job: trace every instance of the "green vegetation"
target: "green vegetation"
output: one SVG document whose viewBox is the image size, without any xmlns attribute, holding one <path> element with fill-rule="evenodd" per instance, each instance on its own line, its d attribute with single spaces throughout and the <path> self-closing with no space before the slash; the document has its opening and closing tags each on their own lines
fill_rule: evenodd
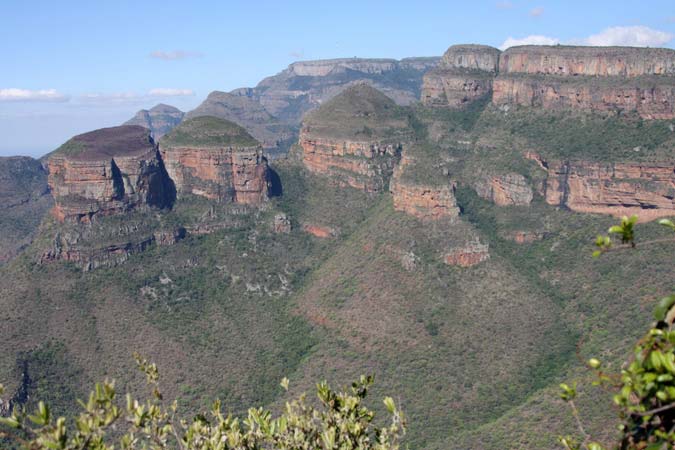
<svg viewBox="0 0 675 450">
<path fill-rule="evenodd" d="M 230 146 L 249 147 L 260 145 L 245 129 L 234 123 L 227 120 L 211 116 L 201 116 L 186 120 L 181 123 L 170 132 L 161 138 L 161 143 L 163 148 L 167 148 L 183 146 L 202 147 L 226 147 Z"/>
</svg>

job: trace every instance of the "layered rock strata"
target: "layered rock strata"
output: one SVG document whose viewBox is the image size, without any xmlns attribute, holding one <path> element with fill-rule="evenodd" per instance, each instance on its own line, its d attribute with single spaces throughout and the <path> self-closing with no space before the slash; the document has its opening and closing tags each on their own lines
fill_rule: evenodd
<svg viewBox="0 0 675 450">
<path fill-rule="evenodd" d="M 476 182 L 475 187 L 477 194 L 483 198 L 492 202 L 499 206 L 518 205 L 529 205 L 533 198 L 533 190 L 523 175 L 512 173 L 508 173 L 502 175 L 486 177 Z"/>
<path fill-rule="evenodd" d="M 544 161 L 538 155 L 530 154 L 526 156 L 538 161 L 541 167 L 548 171 L 544 194 L 547 203 L 568 208 L 574 211 L 605 214 L 619 216 L 637 214 L 642 222 L 662 217 L 675 215 L 675 163 L 602 163 L 583 161 Z"/>
<path fill-rule="evenodd" d="M 359 84 L 351 87 L 307 116 L 300 135 L 299 145 L 302 149 L 302 162 L 309 171 L 329 178 L 338 185 L 349 186 L 369 192 L 377 192 L 385 189 L 405 143 L 411 140 L 412 135 L 405 112 L 390 99 L 367 84 Z"/>
<path fill-rule="evenodd" d="M 102 129 L 74 137 L 50 155 L 47 160 L 49 174 L 48 181 L 56 204 L 52 214 L 60 221 L 68 220 L 88 222 L 97 214 L 105 215 L 119 213 L 141 206 L 170 207 L 173 201 L 172 185 L 159 158 L 156 146 L 150 135 L 150 131 L 140 126 L 122 126 Z"/>
<path fill-rule="evenodd" d="M 492 47 L 479 45 L 456 45 L 449 48 L 443 56 L 438 67 L 427 72 L 423 78 L 422 95 L 422 102 L 428 106 L 444 106 L 456 108 L 465 106 L 477 100 L 489 97 L 492 92 L 493 79 L 497 74 L 500 50 Z"/>
<path fill-rule="evenodd" d="M 186 120 L 160 141 L 160 152 L 168 173 L 175 184 L 178 195 L 193 194 L 219 201 L 258 205 L 266 201 L 268 194 L 268 173 L 267 162 L 262 153 L 262 146 L 241 127 L 231 122 L 215 117 L 203 116 Z"/>
</svg>

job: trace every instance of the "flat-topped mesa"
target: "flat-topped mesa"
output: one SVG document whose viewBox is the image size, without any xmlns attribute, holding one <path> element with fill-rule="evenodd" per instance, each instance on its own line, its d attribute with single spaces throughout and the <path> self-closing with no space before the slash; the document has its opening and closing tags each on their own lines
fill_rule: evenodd
<svg viewBox="0 0 675 450">
<path fill-rule="evenodd" d="M 618 216 L 637 214 L 641 221 L 648 221 L 663 217 L 672 217 L 675 213 L 675 163 L 601 163 L 585 161 L 543 161 L 538 155 L 529 153 L 525 156 L 536 161 L 548 172 L 544 195 L 547 203 L 580 212 L 606 214 Z"/>
<path fill-rule="evenodd" d="M 329 177 L 338 185 L 349 186 L 369 192 L 377 192 L 385 189 L 394 167 L 400 156 L 402 147 L 412 139 L 413 133 L 409 125 L 408 115 L 404 109 L 396 105 L 391 99 L 367 84 L 357 84 L 350 87 L 305 117 L 301 131 L 299 143 L 302 149 L 302 160 L 305 166 L 310 172 Z"/>
<path fill-rule="evenodd" d="M 262 146 L 245 129 L 227 120 L 209 116 L 201 116 L 184 121 L 160 141 L 160 152 L 168 173 L 175 184 L 178 195 L 193 194 L 220 201 L 257 205 L 262 203 L 268 198 L 268 183 L 267 162 L 262 153 Z"/>
<path fill-rule="evenodd" d="M 456 45 L 449 48 L 445 53 L 438 67 L 427 72 L 423 78 L 422 101 L 426 106 L 461 108 L 477 100 L 491 96 L 493 80 L 498 70 L 500 51 L 492 47 L 481 45 Z"/>
<path fill-rule="evenodd" d="M 148 129 L 138 126 L 125 126 L 106 128 L 75 136 L 49 155 L 47 162 L 49 173 L 48 182 L 56 204 L 52 213 L 59 221 L 70 220 L 77 222 L 88 222 L 97 214 L 105 215 L 125 212 L 133 208 L 143 206 L 170 207 L 173 201 L 173 187 L 158 156 L 157 148 Z"/>
<path fill-rule="evenodd" d="M 589 76 L 605 76 L 636 77 L 646 75 L 675 75 L 675 50 L 662 48 L 610 47 L 557 46 L 538 46 L 530 45 L 511 47 L 503 52 L 499 60 L 499 70 L 500 74 L 513 73 L 557 75 L 568 76 L 584 75 Z"/>
<path fill-rule="evenodd" d="M 633 112 L 645 119 L 659 119 L 666 120 L 675 118 L 675 50 L 662 49 L 619 47 L 530 46 L 529 46 L 510 48 L 501 54 L 499 68 L 499 75 L 494 82 L 492 102 L 497 105 L 517 105 L 547 109 L 575 109 L 605 113 Z"/>
<path fill-rule="evenodd" d="M 184 113 L 178 109 L 172 106 L 164 104 L 159 104 L 149 110 L 144 109 L 137 112 L 133 118 L 124 123 L 124 125 L 138 125 L 150 130 L 154 140 L 157 141 L 165 134 L 169 132 L 183 120 Z"/>
</svg>

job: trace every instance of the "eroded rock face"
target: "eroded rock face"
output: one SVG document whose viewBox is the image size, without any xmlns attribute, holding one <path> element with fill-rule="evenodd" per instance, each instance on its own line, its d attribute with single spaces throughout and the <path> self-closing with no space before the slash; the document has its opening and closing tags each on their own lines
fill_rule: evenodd
<svg viewBox="0 0 675 450">
<path fill-rule="evenodd" d="M 548 204 L 569 208 L 574 211 L 614 215 L 619 216 L 637 214 L 642 222 L 662 217 L 675 215 L 675 165 L 671 163 L 599 163 L 583 161 L 544 161 L 539 158 L 539 162 L 548 172 L 545 190 L 545 198 Z M 539 156 L 530 154 L 530 158 L 535 159 Z"/>
<path fill-rule="evenodd" d="M 453 249 L 445 254 L 443 257 L 445 263 L 452 266 L 469 267 L 476 265 L 489 259 L 489 245 L 481 243 L 477 240 L 468 243 L 464 246 Z"/>
<path fill-rule="evenodd" d="M 274 217 L 272 226 L 273 232 L 278 234 L 281 233 L 288 234 L 291 230 L 291 222 L 287 215 L 283 213 L 277 213 Z"/>
<path fill-rule="evenodd" d="M 369 192 L 377 192 L 386 189 L 387 183 L 400 156 L 404 143 L 410 140 L 412 135 L 405 113 L 390 99 L 367 84 L 353 86 L 308 116 L 304 122 L 299 141 L 304 166 L 311 172 L 328 177 L 337 185 L 349 186 Z"/>
<path fill-rule="evenodd" d="M 628 81 L 622 78 L 600 79 L 580 78 L 571 79 L 555 76 L 541 77 L 501 76 L 494 80 L 492 101 L 496 105 L 517 105 L 550 109 L 574 109 L 604 113 L 614 113 L 624 111 L 635 112 L 645 119 L 675 119 L 675 77 L 649 77 L 635 78 Z"/>
<path fill-rule="evenodd" d="M 50 155 L 47 160 L 49 174 L 48 182 L 56 204 L 52 213 L 59 221 L 67 220 L 88 222 L 97 214 L 106 215 L 124 212 L 136 207 L 151 206 L 162 208 L 171 206 L 174 197 L 172 184 L 158 156 L 157 148 L 150 135 L 150 131 L 139 126 L 122 126 L 98 130 L 74 137 Z"/>
<path fill-rule="evenodd" d="M 193 194 L 220 201 L 257 205 L 266 201 L 268 194 L 267 162 L 262 154 L 262 146 L 243 129 L 234 123 L 215 117 L 204 116 L 184 121 L 163 139 L 160 144 L 160 152 L 168 173 L 175 184 L 178 195 Z"/>
<path fill-rule="evenodd" d="M 423 79 L 422 96 L 422 102 L 428 106 L 460 108 L 473 102 L 491 96 L 493 80 L 497 73 L 500 51 L 493 47 L 478 45 L 457 45 L 449 48 L 444 55 L 438 67 L 426 73 Z"/>
<path fill-rule="evenodd" d="M 582 75 L 587 76 L 604 76 L 635 77 L 645 75 L 675 75 L 675 50 L 659 48 L 561 46 L 518 46 L 507 49 L 500 55 L 499 68 L 500 73 L 517 73 L 574 76 Z"/>
<path fill-rule="evenodd" d="M 475 184 L 475 188 L 478 195 L 487 200 L 491 201 L 499 206 L 518 205 L 529 205 L 533 197 L 533 190 L 523 175 L 514 173 L 510 173 L 502 175 L 485 177 Z"/>
</svg>

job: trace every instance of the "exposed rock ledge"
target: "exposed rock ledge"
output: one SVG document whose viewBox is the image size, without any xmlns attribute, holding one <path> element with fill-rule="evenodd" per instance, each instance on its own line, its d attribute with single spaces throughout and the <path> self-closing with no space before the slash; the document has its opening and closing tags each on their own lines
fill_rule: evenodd
<svg viewBox="0 0 675 450">
<path fill-rule="evenodd" d="M 489 259 L 489 245 L 480 243 L 477 239 L 468 243 L 464 246 L 453 249 L 445 254 L 443 257 L 445 263 L 452 266 L 469 267 L 476 265 Z"/>
<path fill-rule="evenodd" d="M 564 207 L 580 212 L 606 214 L 617 216 L 637 214 L 641 221 L 650 221 L 662 217 L 675 215 L 675 165 L 671 163 L 601 163 L 582 161 L 545 161 L 537 154 L 529 153 L 525 156 L 536 161 L 548 172 L 545 190 L 545 198 L 547 203 Z"/>
<path fill-rule="evenodd" d="M 529 205 L 533 198 L 533 192 L 531 187 L 523 175 L 512 173 L 496 176 L 489 176 L 481 179 L 476 182 L 475 187 L 477 194 L 483 198 L 491 201 L 499 206 L 516 205 Z"/>
</svg>

